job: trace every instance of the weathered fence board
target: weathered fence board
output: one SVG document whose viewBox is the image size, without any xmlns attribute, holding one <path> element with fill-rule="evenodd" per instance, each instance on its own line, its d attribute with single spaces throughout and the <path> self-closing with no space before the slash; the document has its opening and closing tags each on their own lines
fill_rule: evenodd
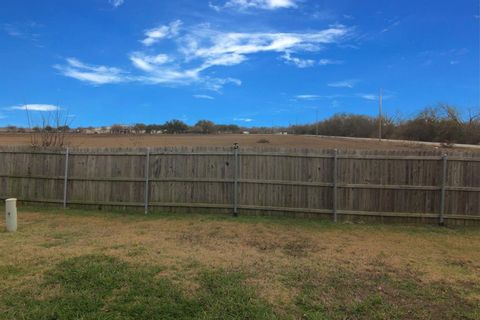
<svg viewBox="0 0 480 320">
<path fill-rule="evenodd" d="M 447 157 L 444 176 L 444 164 L 441 152 L 383 151 L 339 151 L 335 157 L 335 150 L 319 150 L 272 148 L 239 148 L 237 158 L 232 147 L 161 148 L 143 149 L 69 149 L 67 159 L 66 150 L 46 150 L 21 147 L 1 147 L 0 152 L 0 194 L 1 198 L 16 197 L 23 201 L 76 205 L 135 207 L 147 210 L 185 208 L 205 210 L 209 209 L 278 214 L 280 212 L 289 212 L 298 215 L 310 215 L 350 216 L 412 218 L 441 222 L 443 202 L 443 218 L 447 221 L 457 219 L 468 221 L 480 221 L 480 153 L 452 152 Z"/>
</svg>

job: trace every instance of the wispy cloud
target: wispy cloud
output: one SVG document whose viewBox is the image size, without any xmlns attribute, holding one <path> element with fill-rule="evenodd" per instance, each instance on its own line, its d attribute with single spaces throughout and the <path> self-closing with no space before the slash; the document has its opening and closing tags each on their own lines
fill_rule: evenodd
<svg viewBox="0 0 480 320">
<path fill-rule="evenodd" d="M 146 31 L 146 38 L 141 41 L 145 46 L 150 46 L 162 39 L 172 40 L 167 44 L 169 51 L 168 55 L 151 48 L 133 52 L 127 55 L 137 72 L 126 72 L 118 68 L 85 64 L 74 58 L 67 59 L 67 64 L 55 67 L 66 76 L 98 85 L 102 84 L 132 81 L 152 84 L 179 85 L 198 84 L 206 88 L 217 91 L 227 84 L 241 85 L 241 80 L 229 77 L 219 78 L 210 76 L 217 70 L 209 71 L 213 68 L 224 67 L 239 65 L 254 55 L 268 52 L 275 53 L 286 63 L 301 68 L 340 63 L 340 61 L 325 59 L 316 60 L 297 57 L 304 52 L 312 56 L 327 46 L 341 42 L 350 33 L 350 29 L 342 25 L 335 25 L 323 30 L 315 31 L 291 33 L 277 32 L 254 32 L 250 33 L 230 32 L 215 30 L 206 24 L 193 26 L 188 28 L 183 26 L 181 21 L 177 20 L 166 26 L 162 26 Z M 172 43 L 175 48 L 171 50 Z"/>
<path fill-rule="evenodd" d="M 282 57 L 288 64 L 292 64 L 300 68 L 304 68 L 311 67 L 315 65 L 316 61 L 311 59 L 303 59 L 295 57 L 292 56 L 290 52 L 286 52 Z"/>
<path fill-rule="evenodd" d="M 420 52 L 419 55 L 422 57 L 456 57 L 465 55 L 469 53 L 469 49 L 465 48 L 452 48 L 454 49 L 444 50 L 428 50 Z"/>
<path fill-rule="evenodd" d="M 124 0 L 109 0 L 110 4 L 114 7 L 116 8 L 124 4 Z"/>
<path fill-rule="evenodd" d="M 252 122 L 255 120 L 251 118 L 235 118 L 232 120 L 242 122 Z"/>
<path fill-rule="evenodd" d="M 98 85 L 112 83 L 118 83 L 128 81 L 129 79 L 125 72 L 120 69 L 114 67 L 100 66 L 89 65 L 83 63 L 77 59 L 73 58 L 67 58 L 67 65 L 59 65 L 53 66 L 58 70 L 64 75 L 68 77 L 74 78 L 78 80 L 88 82 L 92 84 Z"/>
<path fill-rule="evenodd" d="M 339 88 L 353 88 L 358 81 L 358 80 L 351 79 L 349 80 L 345 80 L 341 81 L 333 82 L 326 84 L 330 87 Z"/>
<path fill-rule="evenodd" d="M 331 104 L 331 107 L 334 108 L 339 108 L 341 106 L 341 102 L 337 100 L 333 100 Z"/>
<path fill-rule="evenodd" d="M 429 66 L 439 61 L 448 62 L 446 63 L 454 64 L 459 63 L 463 56 L 469 54 L 469 49 L 465 48 L 455 48 L 447 50 L 428 50 L 420 52 L 418 55 L 423 61 L 422 65 Z"/>
<path fill-rule="evenodd" d="M 8 109 L 13 110 L 19 110 L 38 111 L 42 112 L 57 111 L 61 109 L 61 108 L 55 105 L 45 104 L 24 104 L 26 105 L 13 106 L 8 108 Z"/>
<path fill-rule="evenodd" d="M 197 94 L 193 95 L 194 98 L 201 99 L 214 100 L 215 98 L 209 95 L 201 94 Z"/>
<path fill-rule="evenodd" d="M 164 25 L 149 29 L 145 31 L 145 38 L 141 42 L 146 46 L 151 46 L 159 41 L 164 38 L 170 38 L 175 37 L 178 33 L 180 27 L 181 27 L 182 23 L 180 20 L 176 20 L 168 25 Z"/>
<path fill-rule="evenodd" d="M 300 95 L 296 95 L 295 97 L 296 99 L 305 100 L 317 100 L 322 98 L 322 96 L 321 95 L 309 94 L 304 94 Z"/>
<path fill-rule="evenodd" d="M 359 94 L 360 97 L 366 100 L 369 100 L 374 101 L 379 99 L 379 96 L 375 94 Z"/>
<path fill-rule="evenodd" d="M 331 21 L 338 21 L 338 15 L 334 13 L 334 12 L 330 10 L 326 10 L 322 8 L 320 11 L 320 9 L 316 9 L 318 10 L 312 12 L 308 12 L 308 16 L 311 18 L 318 20 Z"/>
<path fill-rule="evenodd" d="M 335 99 L 339 98 L 344 97 L 344 95 L 338 94 L 327 95 L 311 94 L 300 94 L 302 95 L 297 95 L 295 96 L 295 100 L 305 100 L 309 101 L 326 99 L 327 100 Z"/>
<path fill-rule="evenodd" d="M 263 33 L 251 33 L 225 32 L 213 30 L 207 26 L 196 28 L 184 36 L 179 39 L 181 44 L 179 49 L 188 60 L 204 60 L 201 68 L 205 69 L 214 66 L 218 66 L 235 65 L 247 60 L 249 55 L 266 52 L 273 52 L 282 53 L 283 58 L 292 59 L 292 53 L 305 52 L 313 53 L 319 51 L 326 45 L 336 43 L 342 40 L 350 31 L 348 28 L 342 25 L 337 25 L 326 29 L 314 32 L 296 33 L 283 33 L 279 32 Z"/>
<path fill-rule="evenodd" d="M 344 62 L 340 60 L 323 59 L 320 59 L 318 62 L 318 64 L 322 66 L 329 65 L 336 65 L 343 64 Z"/>
<path fill-rule="evenodd" d="M 378 101 L 379 99 L 379 95 L 377 94 L 367 93 L 362 93 L 358 94 L 358 96 L 366 100 L 373 101 Z M 382 99 L 385 100 L 389 99 L 393 97 L 393 94 L 384 94 L 383 96 L 382 94 Z"/>
<path fill-rule="evenodd" d="M 172 86 L 194 84 L 200 84 L 205 88 L 214 91 L 219 91 L 224 85 L 229 84 L 241 85 L 242 82 L 238 79 L 230 78 L 217 78 L 206 76 L 200 76 L 198 69 L 188 69 L 184 70 L 171 66 L 165 67 L 158 63 L 152 63 L 156 60 L 154 56 L 146 56 L 142 58 L 137 56 L 132 60 L 132 64 L 141 71 L 145 71 L 144 74 L 139 74 L 133 75 L 119 68 L 104 66 L 88 65 L 74 58 L 70 58 L 66 60 L 67 64 L 53 66 L 65 76 L 73 78 L 94 85 L 98 85 L 128 82 L 136 82 L 155 85 L 156 84 Z"/>
<path fill-rule="evenodd" d="M 388 25 L 388 26 L 381 30 L 383 31 L 380 32 L 384 33 L 388 32 L 397 27 L 400 25 L 400 20 L 395 20 L 391 21 Z"/>
<path fill-rule="evenodd" d="M 297 6 L 298 0 L 229 0 L 222 4 L 217 4 L 210 2 L 209 6 L 217 11 L 224 9 L 236 9 L 242 11 L 250 9 L 257 9 L 272 10 L 290 8 L 296 8 Z"/>
<path fill-rule="evenodd" d="M 0 24 L 0 31 L 4 32 L 8 35 L 15 38 L 31 41 L 35 45 L 38 47 L 44 47 L 40 42 L 41 39 L 40 30 L 43 26 L 35 21 L 27 21 L 29 22 L 14 23 L 14 24 L 10 23 Z"/>
<path fill-rule="evenodd" d="M 133 65 L 137 68 L 148 72 L 153 70 L 159 66 L 167 63 L 171 61 L 170 57 L 165 54 L 159 54 L 152 56 L 139 52 L 133 52 L 129 57 Z"/>
<path fill-rule="evenodd" d="M 19 28 L 11 24 L 4 24 L 2 27 L 2 28 L 9 36 L 22 38 L 24 37 L 24 33 L 23 32 L 19 30 Z"/>
</svg>

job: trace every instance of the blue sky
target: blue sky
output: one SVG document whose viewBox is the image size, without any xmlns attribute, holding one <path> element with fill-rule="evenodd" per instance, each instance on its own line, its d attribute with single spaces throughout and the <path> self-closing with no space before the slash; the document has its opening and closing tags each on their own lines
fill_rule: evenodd
<svg viewBox="0 0 480 320">
<path fill-rule="evenodd" d="M 410 0 L 406 1 L 308 0 L 74 0 L 1 0 L 0 8 L 0 125 L 26 125 L 26 107 L 37 120 L 43 111 L 58 108 L 72 116 L 74 126 L 145 123 L 160 123 L 175 118 L 192 124 L 201 119 L 210 119 L 217 123 L 235 123 L 248 126 L 281 125 L 310 122 L 339 112 L 376 114 L 379 88 L 384 88 L 384 109 L 390 115 L 412 116 L 423 107 L 443 102 L 455 105 L 464 110 L 480 110 L 479 55 L 479 34 L 480 16 L 478 0 Z"/>
</svg>

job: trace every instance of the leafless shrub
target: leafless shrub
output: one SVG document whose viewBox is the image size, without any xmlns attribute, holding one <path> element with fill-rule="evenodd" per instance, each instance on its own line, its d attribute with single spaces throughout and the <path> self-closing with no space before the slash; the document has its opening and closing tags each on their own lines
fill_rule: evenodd
<svg viewBox="0 0 480 320">
<path fill-rule="evenodd" d="M 28 109 L 26 111 L 29 128 L 31 145 L 35 147 L 63 147 L 67 145 L 67 135 L 70 130 L 72 119 L 67 112 L 63 112 L 61 109 L 49 112 L 40 112 L 38 118 L 34 119 Z"/>
</svg>

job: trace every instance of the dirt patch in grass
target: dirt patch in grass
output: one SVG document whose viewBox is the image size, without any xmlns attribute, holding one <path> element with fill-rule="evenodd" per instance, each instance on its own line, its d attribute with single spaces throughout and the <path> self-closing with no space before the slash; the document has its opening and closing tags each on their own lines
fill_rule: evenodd
<svg viewBox="0 0 480 320">
<path fill-rule="evenodd" d="M 295 238 L 291 238 L 279 236 L 278 239 L 269 239 L 265 237 L 257 237 L 253 236 L 245 241 L 243 244 L 245 246 L 254 248 L 260 252 L 269 252 L 270 254 L 281 253 L 288 256 L 295 257 L 305 257 L 314 253 L 317 249 L 317 243 L 311 239 L 307 237 L 299 236 Z"/>
<path fill-rule="evenodd" d="M 21 212 L 19 216 L 19 231 L 13 234 L 0 232 L 0 292 L 14 288 L 20 292 L 38 291 L 56 267 L 86 256 L 113 259 L 115 268 L 146 268 L 151 272 L 147 278 L 162 281 L 166 279 L 185 301 L 200 303 L 201 290 L 212 290 L 222 296 L 223 287 L 217 288 L 218 283 L 223 283 L 222 272 L 234 278 L 239 277 L 235 285 L 249 292 L 247 296 L 259 306 L 260 313 L 275 317 L 316 319 L 331 318 L 413 318 L 428 319 L 444 313 L 450 318 L 475 318 L 480 309 L 480 231 L 473 229 L 449 229 L 436 227 L 335 224 L 321 221 L 247 217 L 237 218 L 199 215 L 183 216 L 168 215 L 142 216 L 58 210 L 54 213 L 42 212 Z M 64 287 L 54 283 L 45 294 L 47 300 L 63 291 Z M 201 279 L 208 272 L 214 272 L 210 286 Z M 227 298 L 211 308 L 225 309 Z M 18 271 L 11 266 L 23 266 Z M 445 310 L 443 306 L 450 306 L 451 310 Z"/>
</svg>

